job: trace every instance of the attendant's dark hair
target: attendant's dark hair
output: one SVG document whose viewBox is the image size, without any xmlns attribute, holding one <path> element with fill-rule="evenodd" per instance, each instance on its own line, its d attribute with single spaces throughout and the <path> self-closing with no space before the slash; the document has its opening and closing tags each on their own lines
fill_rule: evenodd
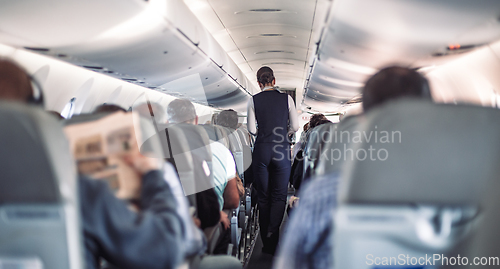
<svg viewBox="0 0 500 269">
<path fill-rule="evenodd" d="M 264 66 L 257 71 L 257 81 L 263 85 L 270 84 L 272 83 L 275 78 L 274 75 L 273 71 L 270 67 Z"/>
<path fill-rule="evenodd" d="M 380 70 L 367 81 L 363 89 L 362 100 L 362 105 L 365 112 L 389 100 L 404 97 L 415 97 L 419 98 L 432 99 L 429 84 L 426 78 L 414 70 L 404 67 L 392 66 Z"/>
</svg>

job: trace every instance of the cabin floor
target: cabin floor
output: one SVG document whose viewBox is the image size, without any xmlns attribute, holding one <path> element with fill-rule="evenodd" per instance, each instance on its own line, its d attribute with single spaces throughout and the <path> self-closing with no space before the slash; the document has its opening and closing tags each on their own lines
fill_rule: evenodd
<svg viewBox="0 0 500 269">
<path fill-rule="evenodd" d="M 245 269 L 271 269 L 273 266 L 274 258 L 276 257 L 266 253 L 262 253 L 262 249 L 263 245 L 260 234 L 259 232 L 252 255 Z M 280 229 L 280 238 L 283 240 L 284 236 L 283 232 L 286 226 L 288 217 L 286 210 L 284 216 Z M 293 188 L 289 188 L 287 198 L 287 202 L 290 198 L 295 192 Z"/>
</svg>

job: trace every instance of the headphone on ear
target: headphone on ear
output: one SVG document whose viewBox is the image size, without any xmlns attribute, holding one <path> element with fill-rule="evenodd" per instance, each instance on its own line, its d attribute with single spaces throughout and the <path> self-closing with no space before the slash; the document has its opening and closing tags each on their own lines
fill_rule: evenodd
<svg viewBox="0 0 500 269">
<path fill-rule="evenodd" d="M 32 76 L 28 76 L 31 82 L 32 90 L 33 90 L 32 94 L 27 100 L 28 103 L 36 105 L 44 106 L 44 100 L 43 91 L 41 85 L 36 78 Z"/>
</svg>

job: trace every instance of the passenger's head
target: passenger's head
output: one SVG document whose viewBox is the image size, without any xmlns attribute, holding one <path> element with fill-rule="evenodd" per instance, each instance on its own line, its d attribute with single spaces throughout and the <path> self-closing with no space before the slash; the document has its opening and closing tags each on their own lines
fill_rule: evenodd
<svg viewBox="0 0 500 269">
<path fill-rule="evenodd" d="M 117 105 L 111 104 L 103 104 L 95 108 L 93 113 L 112 113 L 120 111 L 123 112 L 128 112 L 125 109 Z"/>
<path fill-rule="evenodd" d="M 238 125 L 238 117 L 237 112 L 231 109 L 227 110 L 225 110 L 219 113 L 219 114 L 216 119 L 216 124 L 219 125 L 233 129 L 237 129 Z"/>
<path fill-rule="evenodd" d="M 304 124 L 303 128 L 303 132 L 307 132 L 308 131 L 310 127 L 310 123 L 308 122 Z"/>
<path fill-rule="evenodd" d="M 59 112 L 50 110 L 48 111 L 47 112 L 52 115 L 59 120 L 63 120 L 65 119 Z"/>
<path fill-rule="evenodd" d="M 320 125 L 325 123 L 330 122 L 323 114 L 319 113 L 312 115 L 309 122 L 309 129 L 312 129 Z"/>
<path fill-rule="evenodd" d="M 188 100 L 182 99 L 177 99 L 169 103 L 167 110 L 167 121 L 170 123 L 181 123 L 198 124 L 198 119 L 194 105 Z"/>
<path fill-rule="evenodd" d="M 363 109 L 365 112 L 389 100 L 405 97 L 411 97 L 431 99 L 431 95 L 428 80 L 419 73 L 411 69 L 403 67 L 393 66 L 382 69 L 370 78 L 366 83 L 363 89 L 362 100 Z"/>
<path fill-rule="evenodd" d="M 257 72 L 257 80 L 261 89 L 262 89 L 267 86 L 274 86 L 275 82 L 274 72 L 273 71 L 270 67 L 264 66 L 265 67 L 261 67 Z"/>
<path fill-rule="evenodd" d="M 39 96 L 35 96 L 32 85 L 32 81 L 30 77 L 26 71 L 18 65 L 11 61 L 6 59 L 0 59 L 0 99 L 29 103 L 43 104 L 43 97 L 39 88 L 36 94 Z"/>
</svg>

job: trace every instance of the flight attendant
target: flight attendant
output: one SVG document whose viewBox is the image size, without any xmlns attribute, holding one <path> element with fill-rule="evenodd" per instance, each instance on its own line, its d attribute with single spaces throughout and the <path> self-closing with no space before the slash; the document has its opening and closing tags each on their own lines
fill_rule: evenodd
<svg viewBox="0 0 500 269">
<path fill-rule="evenodd" d="M 297 131 L 299 127 L 295 105 L 291 96 L 281 92 L 275 87 L 275 79 L 272 69 L 266 66 L 259 69 L 257 73 L 258 83 L 262 91 L 249 100 L 247 110 L 248 114 L 247 125 L 249 132 L 257 136 L 252 157 L 252 163 L 254 174 L 254 184 L 258 194 L 259 218 L 261 237 L 264 245 L 262 252 L 274 255 L 279 239 L 279 230 L 285 211 L 289 177 L 291 168 L 290 151 L 290 145 L 288 139 L 288 133 Z"/>
</svg>

